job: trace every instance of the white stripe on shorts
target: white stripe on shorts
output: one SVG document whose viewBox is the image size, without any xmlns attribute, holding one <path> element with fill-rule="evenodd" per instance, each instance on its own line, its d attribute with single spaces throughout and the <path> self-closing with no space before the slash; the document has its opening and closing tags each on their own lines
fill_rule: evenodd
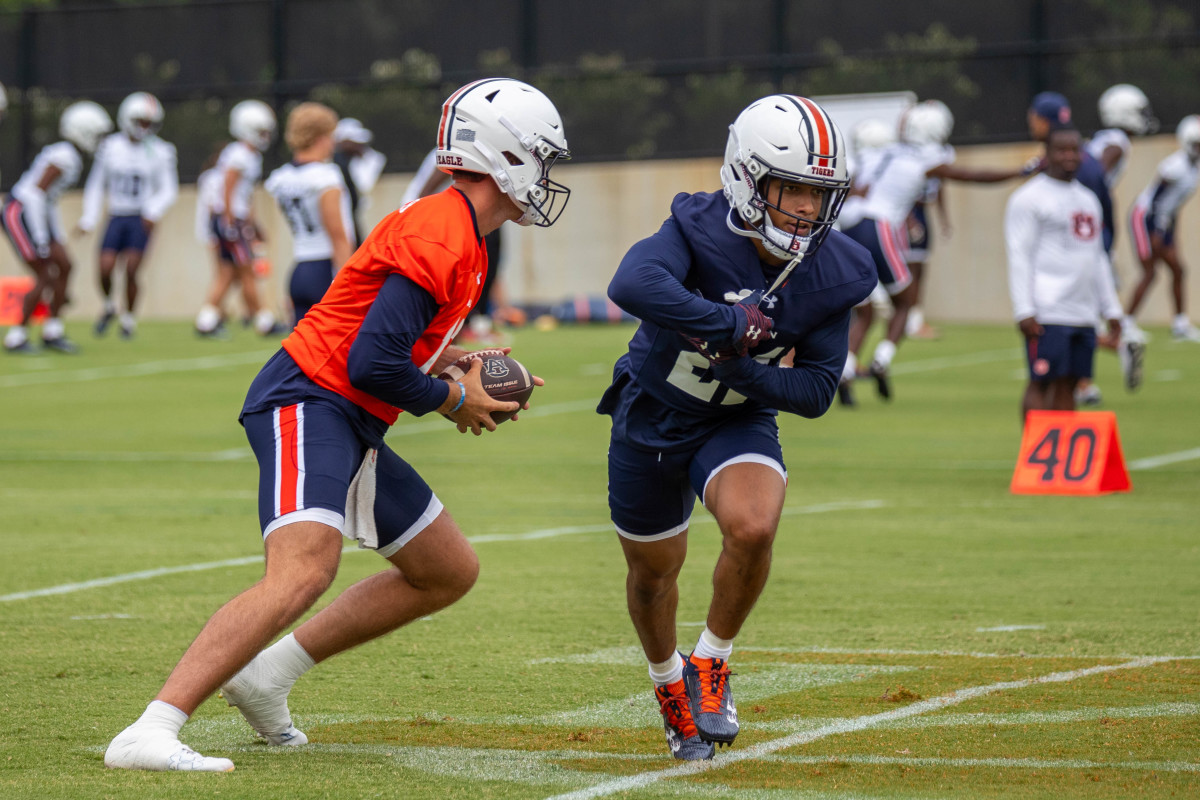
<svg viewBox="0 0 1200 800">
<path fill-rule="evenodd" d="M 788 477 L 783 465 L 774 459 L 764 455 L 755 453 L 746 453 L 731 458 L 714 468 L 705 480 L 704 489 L 700 499 L 704 504 L 704 496 L 711 481 L 719 472 L 728 467 L 740 463 L 757 463 L 770 467 L 780 474 L 786 485 Z"/>
</svg>

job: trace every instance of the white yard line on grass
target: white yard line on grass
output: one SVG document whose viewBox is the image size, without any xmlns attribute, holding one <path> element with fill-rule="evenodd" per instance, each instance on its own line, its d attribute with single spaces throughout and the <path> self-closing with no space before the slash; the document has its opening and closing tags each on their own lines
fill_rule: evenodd
<svg viewBox="0 0 1200 800">
<path fill-rule="evenodd" d="M 816 729 L 799 732 L 740 750 L 719 754 L 713 760 L 693 762 L 671 768 L 605 781 L 585 789 L 553 796 L 552 800 L 585 800 L 644 788 L 652 784 L 673 778 L 690 776 L 749 760 L 762 760 L 782 750 L 834 736 L 867 729 L 960 704 L 969 700 L 999 692 L 1025 688 L 1038 684 L 1070 682 L 1081 678 L 1123 670 L 1140 668 L 1173 660 L 1168 657 L 1143 657 L 1115 665 L 1104 665 L 1056 673 L 1015 681 L 1008 681 L 960 689 L 945 695 L 915 702 L 905 707 L 881 713 L 833 721 Z"/>
<path fill-rule="evenodd" d="M 260 555 L 211 562 L 160 568 L 15 593 L 0 595 L 0 603 L 63 594 L 134 581 L 143 580 L 179 573 L 194 572 L 261 562 L 264 558 Z M 589 525 L 567 526 L 508 534 L 485 534 L 467 537 L 468 542 L 475 544 L 484 543 L 537 540 L 577 534 L 612 531 L 611 523 Z M 784 508 L 784 516 L 822 513 L 846 510 L 858 510 L 880 508 L 886 504 L 880 500 L 838 501 L 801 507 Z M 367 552 L 356 547 L 346 547 L 342 553 Z M 695 522 L 712 522 L 711 517 L 700 517 Z"/>
<path fill-rule="evenodd" d="M 0 388 L 61 383 L 75 383 L 113 378 L 136 377 L 177 372 L 189 372 L 250 364 L 263 364 L 276 350 L 265 350 L 181 359 L 153 361 L 111 366 L 33 373 L 26 373 L 0 376 Z"/>
<path fill-rule="evenodd" d="M 772 755 L 764 757 L 764 761 L 812 765 L 829 764 L 890 765 L 959 768 L 983 767 L 1035 769 L 1091 769 L 1140 770 L 1166 772 L 1200 772 L 1200 763 L 1173 761 L 1123 761 L 1105 762 L 1077 759 L 997 758 L 951 758 L 860 755 L 830 756 L 791 756 Z"/>
<path fill-rule="evenodd" d="M 1130 470 L 1147 470 L 1171 464 L 1200 459 L 1200 447 L 1192 449 L 1129 461 L 1127 465 Z"/>
</svg>

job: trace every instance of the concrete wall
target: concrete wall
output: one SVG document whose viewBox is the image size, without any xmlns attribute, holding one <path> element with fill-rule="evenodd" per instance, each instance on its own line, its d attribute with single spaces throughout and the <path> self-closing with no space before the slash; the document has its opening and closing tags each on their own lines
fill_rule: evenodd
<svg viewBox="0 0 1200 800">
<path fill-rule="evenodd" d="M 555 301 L 577 293 L 602 294 L 623 253 L 633 242 L 654 232 L 668 213 L 670 200 L 676 193 L 717 190 L 718 158 L 697 160 L 558 166 L 554 177 L 573 189 L 568 209 L 556 225 L 547 230 L 506 225 L 502 272 L 511 298 L 517 301 Z M 952 227 L 949 237 L 935 222 L 935 245 L 925 297 L 926 314 L 933 320 L 1002 322 L 1010 319 L 1002 228 L 1004 205 L 1015 183 L 989 186 L 954 183 L 947 188 L 947 206 Z M 143 271 L 142 317 L 189 319 L 201 305 L 214 269 L 208 253 L 194 236 L 195 191 L 183 186 L 178 203 L 161 223 Z M 1174 136 L 1138 140 L 1116 197 L 1120 223 L 1116 251 L 1122 298 L 1126 298 L 1138 271 L 1125 218 L 1135 196 L 1145 185 L 1159 160 L 1175 149 Z M 254 201 L 269 240 L 269 252 L 276 269 L 261 285 L 266 298 L 282 311 L 290 262 L 290 237 L 281 214 L 260 190 Z M 98 235 L 69 238 L 68 247 L 76 260 L 68 318 L 90 319 L 98 313 L 100 300 L 95 268 Z M 1038 150 L 1033 144 L 960 148 L 959 164 L 987 166 L 1019 165 Z M 397 206 L 410 175 L 385 175 L 372 194 L 364 220 L 372 224 Z M 1185 258 L 1200 265 L 1200 238 L 1194 201 L 1183 209 L 1177 239 Z M 1161 275 L 1141 316 L 1145 323 L 1163 323 L 1170 318 L 1168 283 Z M 0 276 L 25 273 L 10 246 L 0 246 Z M 69 227 L 79 218 L 80 194 L 74 191 L 63 198 L 62 217 Z M 1200 277 L 1194 276 L 1188 286 L 1190 309 L 1200 305 Z"/>
</svg>

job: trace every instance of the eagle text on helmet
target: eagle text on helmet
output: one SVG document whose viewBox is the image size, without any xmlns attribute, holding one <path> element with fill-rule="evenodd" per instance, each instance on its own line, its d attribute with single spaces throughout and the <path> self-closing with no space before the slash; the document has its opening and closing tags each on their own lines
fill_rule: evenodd
<svg viewBox="0 0 1200 800">
<path fill-rule="evenodd" d="M 570 158 L 562 122 L 556 107 L 541 91 L 520 81 L 504 78 L 491 78 L 477 81 L 460 88 L 445 101 L 439 125 L 436 161 L 443 172 L 463 171 L 488 174 L 523 212 L 517 224 L 548 227 L 556 221 L 566 206 L 570 193 L 568 188 L 550 179 L 550 171 L 556 162 Z"/>
</svg>

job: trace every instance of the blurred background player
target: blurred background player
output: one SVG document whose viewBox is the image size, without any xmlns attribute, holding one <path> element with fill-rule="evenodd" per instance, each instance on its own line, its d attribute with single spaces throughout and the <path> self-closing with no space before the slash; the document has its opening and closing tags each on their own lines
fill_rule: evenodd
<svg viewBox="0 0 1200 800">
<path fill-rule="evenodd" d="M 104 306 L 94 328 L 95 335 L 103 335 L 117 314 L 117 305 L 113 298 L 113 274 L 120 258 L 124 261 L 125 284 L 125 311 L 119 316 L 119 330 L 123 338 L 130 338 L 136 330 L 134 310 L 138 295 L 137 275 L 154 228 L 178 197 L 178 177 L 175 147 L 156 136 L 163 122 L 163 107 L 150 93 L 138 92 L 125 97 L 118 110 L 117 121 L 119 131 L 105 138 L 98 148 L 84 190 L 82 215 L 77 226 L 79 233 L 89 232 L 95 227 L 106 199 L 110 219 L 102 241 L 99 259 L 99 279 Z"/>
<path fill-rule="evenodd" d="M 210 223 L 217 241 L 218 271 L 206 302 L 197 315 L 194 327 L 201 336 L 221 335 L 223 325 L 221 306 L 225 295 L 235 280 L 240 282 L 243 299 L 256 331 L 264 336 L 283 332 L 272 311 L 263 307 L 259 298 L 253 265 L 255 248 L 259 235 L 253 218 L 252 189 L 262 174 L 262 154 L 272 143 L 276 129 L 275 115 L 269 106 L 259 100 L 245 100 L 234 106 L 230 115 L 230 132 L 235 140 L 223 149 L 215 168 L 222 177 L 220 192 L 213 200 Z"/>
<path fill-rule="evenodd" d="M 467 324 L 459 335 L 459 342 L 494 343 L 493 321 L 508 325 L 517 326 L 523 325 L 528 318 L 525 311 L 510 304 L 501 276 L 502 260 L 502 229 L 497 229 L 485 236 L 489 267 L 483 292 L 479 301 L 471 310 Z M 436 167 L 436 151 L 431 151 L 425 157 L 408 185 L 402 198 L 403 204 L 442 190 L 448 184 L 447 176 Z"/>
<path fill-rule="evenodd" d="M 983 183 L 1003 182 L 1026 174 L 1023 170 L 972 169 L 954 165 L 955 153 L 947 144 L 954 122 L 951 112 L 941 101 L 928 100 L 907 109 L 901 118 L 897 142 L 885 149 L 872 173 L 861 172 L 855 179 L 855 191 L 865 195 L 859 210 L 860 221 L 844 228 L 845 233 L 868 249 L 877 267 L 879 282 L 891 298 L 895 310 L 887 323 L 885 335 L 876 347 L 868 372 L 875 379 L 881 398 L 891 399 L 889 371 L 898 345 L 905 335 L 908 315 L 918 296 L 908 264 L 908 220 L 915 204 L 925 193 L 930 179 L 946 179 Z M 849 384 L 858 374 L 858 356 L 874 316 L 871 304 L 864 304 L 856 308 L 850 334 L 848 355 L 843 371 L 842 403 L 853 405 Z"/>
<path fill-rule="evenodd" d="M 1109 262 L 1102 243 L 1101 207 L 1094 193 L 1075 180 L 1082 158 L 1080 133 L 1068 124 L 1055 122 L 1046 131 L 1045 170 L 1014 192 L 1006 206 L 1005 227 L 1010 293 L 1018 329 L 1025 338 L 1030 377 L 1022 400 L 1022 420 L 1030 410 L 1074 410 L 1077 380 L 1091 375 L 1096 338 L 1095 319 L 1104 316 L 1114 337 L 1120 333 L 1122 315 Z"/>
<path fill-rule="evenodd" d="M 332 282 L 333 277 L 354 251 L 354 243 L 347 237 L 353 229 L 349 195 L 341 170 L 331 162 L 337 116 L 332 109 L 318 103 L 307 102 L 299 105 L 289 113 L 285 128 L 285 140 L 293 155 L 292 161 L 273 171 L 264 184 L 267 191 L 275 198 L 288 222 L 293 238 L 293 259 L 295 263 L 289 281 L 289 293 L 294 313 L 293 326 L 321 299 Z"/>
<path fill-rule="evenodd" d="M 815 419 L 829 410 L 844 360 L 852 307 L 868 296 L 878 279 L 868 253 L 841 233 L 831 230 L 850 185 L 843 137 L 824 110 L 807 98 L 776 94 L 751 103 L 732 124 L 720 173 L 725 193 L 678 194 L 672 203 L 670 216 L 656 234 L 635 244 L 625 255 L 608 289 L 612 301 L 642 321 L 597 409 L 613 418 L 609 457 L 609 504 L 627 564 L 627 607 L 645 655 L 671 753 L 681 761 L 712 758 L 715 743 L 731 744 L 739 730 L 728 665 L 735 640 L 765 585 L 788 482 L 775 418 L 780 410 Z M 722 538 L 705 628 L 690 656 L 676 651 L 677 580 L 686 556 L 689 522 L 697 496 L 717 521 Z"/>
<path fill-rule="evenodd" d="M 1131 216 L 1131 225 L 1135 246 L 1142 268 L 1142 274 L 1129 302 L 1126 325 L 1137 330 L 1136 314 L 1154 280 L 1157 263 L 1161 260 L 1172 272 L 1172 298 L 1175 314 L 1171 326 L 1172 337 L 1177 340 L 1200 342 L 1200 332 L 1190 322 L 1185 309 L 1185 266 L 1175 243 L 1175 230 L 1180 208 L 1195 191 L 1200 171 L 1200 115 L 1189 115 L 1178 124 L 1176 135 L 1180 149 L 1159 162 L 1154 178 L 1136 199 Z"/>
<path fill-rule="evenodd" d="M 369 205 L 369 195 L 376 184 L 386 163 L 386 156 L 369 146 L 374 136 L 358 119 L 346 118 L 338 121 L 333 138 L 336 146 L 332 161 L 340 170 L 349 193 L 350 206 L 354 227 L 352 233 L 356 242 L 363 242 L 367 231 L 361 222 L 361 214 Z"/>
<path fill-rule="evenodd" d="M 28 325 L 39 302 L 47 298 L 50 315 L 43 324 L 42 341 L 46 348 L 72 354 L 78 349 L 66 336 L 60 312 L 69 301 L 67 290 L 72 265 L 64 243 L 64 231 L 58 208 L 58 201 L 63 191 L 76 183 L 81 175 L 83 164 L 81 152 L 94 153 L 102 137 L 114 129 L 111 119 L 101 106 L 90 101 L 81 101 L 68 106 L 60 117 L 59 132 L 64 140 L 45 146 L 12 188 L 0 214 L 4 228 L 18 255 L 35 274 L 35 285 L 24 298 L 21 323 L 10 328 L 3 341 L 7 352 L 28 353 L 36 349 L 29 339 Z"/>
<path fill-rule="evenodd" d="M 454 188 L 388 214 L 338 274 L 327 295 L 303 319 L 252 383 L 240 418 L 260 466 L 260 518 L 266 554 L 265 578 L 216 611 L 140 718 L 113 739 L 104 756 L 108 768 L 226 772 L 235 768 L 231 760 L 200 755 L 178 741 L 187 717 L 217 689 L 272 746 L 304 745 L 308 738 L 293 725 L 286 700 L 293 683 L 313 665 L 452 604 L 473 587 L 479 562 L 466 538 L 423 478 L 384 442 L 384 435 L 402 410 L 419 415 L 439 411 L 462 431 L 496 430 L 491 411 L 511 411 L 518 404 L 494 400 L 481 388 L 478 358 L 460 382 L 432 378 L 465 352 L 448 344 L 480 291 L 487 260 L 481 235 L 507 221 L 549 228 L 564 209 L 570 191 L 549 177 L 554 163 L 569 156 L 560 116 L 548 97 L 527 84 L 503 78 L 481 80 L 458 89 L 445 103 L 438 135 L 440 164 L 454 175 Z M 345 535 L 388 560 L 387 569 L 356 583 L 274 645 L 262 649 L 324 594 L 335 578 Z"/>
<path fill-rule="evenodd" d="M 1125 170 L 1132 145 L 1130 137 L 1156 133 L 1160 124 L 1153 114 L 1148 98 L 1140 89 L 1129 84 L 1117 84 L 1106 90 L 1098 99 L 1098 112 L 1104 128 L 1095 132 L 1085 146 L 1085 152 L 1099 163 L 1103 170 L 1110 193 L 1114 192 Z M 1145 348 L 1145 337 L 1136 326 L 1123 325 L 1121 340 L 1114 340 L 1106 335 L 1099 335 L 1097 341 L 1099 346 L 1118 350 L 1124 371 L 1126 388 L 1132 390 L 1140 386 Z M 1091 379 L 1080 379 L 1077 391 L 1077 402 L 1089 405 L 1098 404 L 1102 398 L 1100 390 Z M 1115 282 L 1120 285 L 1111 247 L 1109 252 Z M 1104 334 L 1102 321 L 1097 324 L 1098 334 Z M 1114 225 L 1117 213 L 1113 199 Z"/>
<path fill-rule="evenodd" d="M 1086 152 L 1101 164 L 1110 190 L 1115 189 L 1124 172 L 1131 147 L 1130 137 L 1150 135 L 1158 131 L 1159 123 L 1153 114 L 1148 98 L 1140 89 L 1129 84 L 1117 84 L 1106 90 L 1098 99 L 1098 109 L 1101 123 L 1106 127 L 1095 132 L 1086 145 Z"/>
</svg>

